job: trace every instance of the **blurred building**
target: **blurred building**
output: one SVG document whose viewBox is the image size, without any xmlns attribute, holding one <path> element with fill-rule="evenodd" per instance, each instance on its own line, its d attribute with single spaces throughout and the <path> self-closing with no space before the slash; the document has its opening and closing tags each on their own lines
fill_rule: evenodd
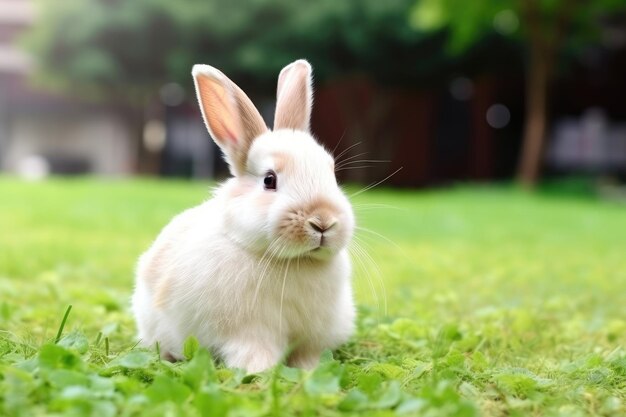
<svg viewBox="0 0 626 417">
<path fill-rule="evenodd" d="M 626 170 L 626 123 L 613 123 L 609 120 L 605 111 L 599 108 L 590 108 L 580 118 L 568 117 L 556 121 L 553 136 L 548 148 L 547 157 L 548 162 L 554 169 L 564 173 L 580 172 L 605 174 L 609 172 L 618 172 Z"/>
<path fill-rule="evenodd" d="M 47 171 L 60 174 L 91 173 L 103 175 L 122 175 L 132 173 L 135 165 L 133 143 L 129 130 L 113 108 L 47 93 L 33 89 L 27 80 L 32 67 L 31 59 L 19 46 L 19 35 L 36 21 L 36 11 L 31 0 L 0 0 L 0 169 L 11 172 L 35 170 L 40 173 Z"/>
</svg>

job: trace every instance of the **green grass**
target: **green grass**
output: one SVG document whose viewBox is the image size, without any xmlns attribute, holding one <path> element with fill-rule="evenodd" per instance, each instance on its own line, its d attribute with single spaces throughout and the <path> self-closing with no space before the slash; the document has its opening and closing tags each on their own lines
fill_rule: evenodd
<svg viewBox="0 0 626 417">
<path fill-rule="evenodd" d="M 190 339 L 185 350 L 191 360 L 173 364 L 159 361 L 155 352 L 135 348 L 134 325 L 129 310 L 135 260 L 174 214 L 207 198 L 209 184 L 145 181 L 56 180 L 33 184 L 0 177 L 0 416 L 218 416 L 333 415 L 508 416 L 547 416 L 626 415 L 626 207 L 592 198 L 551 193 L 530 195 L 505 187 L 467 187 L 427 192 L 380 190 L 359 195 L 355 200 L 360 225 L 374 232 L 360 231 L 357 241 L 373 260 L 356 261 L 355 287 L 359 309 L 358 332 L 345 347 L 325 355 L 319 368 L 310 373 L 282 366 L 251 377 L 215 362 Z M 54 343 L 68 305 L 73 305 L 59 341 Z"/>
</svg>

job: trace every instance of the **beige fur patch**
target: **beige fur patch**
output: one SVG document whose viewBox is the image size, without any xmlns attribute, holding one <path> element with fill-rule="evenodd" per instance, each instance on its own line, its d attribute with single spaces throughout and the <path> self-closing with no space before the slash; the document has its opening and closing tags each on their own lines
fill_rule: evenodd
<svg viewBox="0 0 626 417">
<path fill-rule="evenodd" d="M 173 280 L 165 276 L 157 285 L 154 296 L 154 306 L 158 309 L 165 307 L 168 301 L 173 290 L 174 284 Z"/>
<path fill-rule="evenodd" d="M 273 158 L 275 171 L 278 173 L 284 173 L 288 175 L 293 175 L 295 172 L 295 162 L 292 156 L 285 152 L 274 152 L 272 155 Z"/>
<path fill-rule="evenodd" d="M 142 276 L 148 287 L 153 289 L 160 280 L 163 264 L 162 260 L 166 257 L 171 245 L 167 243 L 163 243 L 155 248 L 149 259 L 142 267 Z"/>
</svg>

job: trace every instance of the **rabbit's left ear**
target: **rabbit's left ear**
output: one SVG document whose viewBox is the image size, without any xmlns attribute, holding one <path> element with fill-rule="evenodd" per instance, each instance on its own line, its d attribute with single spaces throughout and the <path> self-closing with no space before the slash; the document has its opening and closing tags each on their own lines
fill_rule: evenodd
<svg viewBox="0 0 626 417">
<path fill-rule="evenodd" d="M 278 78 L 277 97 L 277 103 L 274 124 L 274 130 L 281 129 L 291 129 L 305 131 L 309 131 L 312 106 L 312 70 L 310 64 L 305 60 L 297 60 L 282 69 Z"/>
<path fill-rule="evenodd" d="M 195 65 L 192 72 L 202 115 L 206 125 L 212 137 L 224 153 L 234 175 L 243 175 L 246 170 L 246 163 L 249 149 L 255 138 L 269 131 L 258 111 L 244 92 L 220 71 L 208 65 Z"/>
</svg>

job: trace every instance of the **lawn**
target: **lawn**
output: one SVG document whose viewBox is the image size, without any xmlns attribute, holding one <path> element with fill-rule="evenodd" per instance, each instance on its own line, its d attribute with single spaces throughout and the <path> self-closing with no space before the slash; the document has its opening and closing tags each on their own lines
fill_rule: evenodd
<svg viewBox="0 0 626 417">
<path fill-rule="evenodd" d="M 535 416 L 626 415 L 626 207 L 587 195 L 563 195 L 549 191 L 530 195 L 508 187 L 467 186 L 437 191 L 372 190 L 353 198 L 360 228 L 356 238 L 354 283 L 359 307 L 358 332 L 347 345 L 334 352 L 326 352 L 319 367 L 311 373 L 282 366 L 255 376 L 238 370 L 225 368 L 189 339 L 185 349 L 189 360 L 173 364 L 159 361 L 155 352 L 135 348 L 134 325 L 129 309 L 134 263 L 162 227 L 176 213 L 209 197 L 209 184 L 187 182 L 68 180 L 28 183 L 0 177 L 0 416 L 249 416 L 306 415 Z M 59 336 L 60 327 L 69 304 L 72 308 Z"/>
</svg>

